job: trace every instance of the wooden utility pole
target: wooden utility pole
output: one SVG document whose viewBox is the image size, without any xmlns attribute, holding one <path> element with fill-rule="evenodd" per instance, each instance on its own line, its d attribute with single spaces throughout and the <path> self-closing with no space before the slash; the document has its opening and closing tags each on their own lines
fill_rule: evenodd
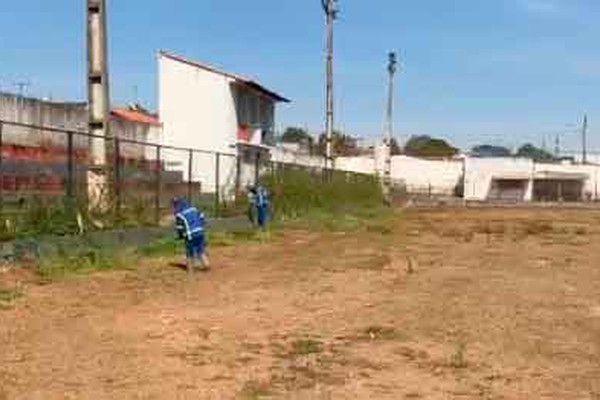
<svg viewBox="0 0 600 400">
<path fill-rule="evenodd" d="M 587 139 L 588 121 L 587 114 L 584 115 L 584 116 L 582 128 L 582 164 L 587 164 Z"/>
<path fill-rule="evenodd" d="M 326 59 L 326 121 L 325 125 L 326 145 L 326 169 L 333 169 L 333 153 L 334 109 L 333 59 L 334 45 L 334 22 L 337 16 L 338 10 L 336 6 L 337 0 L 321 0 L 324 12 L 326 16 L 327 32 Z"/>
<path fill-rule="evenodd" d="M 392 184 L 391 175 L 391 152 L 393 132 L 393 108 L 394 78 L 397 68 L 397 60 L 396 53 L 390 52 L 388 55 L 388 89 L 386 115 L 386 119 L 384 133 L 385 159 L 383 183 L 384 193 L 384 201 L 390 206 L 392 202 L 391 195 L 391 188 Z"/>
<path fill-rule="evenodd" d="M 108 69 L 107 34 L 106 0 L 87 0 L 87 53 L 88 75 L 88 119 L 89 133 L 95 136 L 90 140 L 93 168 L 88 177 L 88 192 L 90 196 L 90 203 L 92 207 L 98 206 L 103 207 L 103 201 L 100 197 L 103 191 L 107 190 L 106 179 L 106 172 L 101 170 L 107 163 L 107 140 L 110 136 L 109 125 L 110 111 Z"/>
</svg>

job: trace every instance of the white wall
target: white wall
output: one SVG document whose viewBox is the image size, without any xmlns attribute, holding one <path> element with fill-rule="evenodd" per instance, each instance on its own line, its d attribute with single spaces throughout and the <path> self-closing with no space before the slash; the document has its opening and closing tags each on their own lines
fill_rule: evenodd
<svg viewBox="0 0 600 400">
<path fill-rule="evenodd" d="M 534 173 L 534 163 L 531 159 L 517 158 L 481 158 L 469 157 L 465 159 L 465 174 L 464 197 L 466 200 L 477 201 L 483 201 L 487 199 L 491 186 L 493 178 L 501 176 L 521 177 L 524 179 L 531 179 Z"/>
<path fill-rule="evenodd" d="M 237 119 L 231 85 L 232 79 L 223 75 L 205 70 L 170 58 L 160 53 L 159 58 L 159 113 L 163 127 L 164 144 L 227 153 L 235 153 L 236 149 L 231 147 L 237 141 Z M 203 192 L 214 192 L 216 187 L 214 157 L 197 155 L 194 159 L 193 168 L 193 179 L 201 182 Z M 223 158 L 221 160 L 221 170 L 229 173 L 222 173 L 220 179 L 222 188 L 232 184 L 230 171 L 235 167 L 235 160 L 229 157 Z M 172 168 L 183 170 L 185 179 L 187 179 L 187 158 L 175 152 L 169 152 L 164 158 L 169 158 L 172 163 Z"/>
<path fill-rule="evenodd" d="M 305 153 L 301 153 L 282 146 L 270 147 L 271 159 L 274 162 L 299 165 L 312 168 L 325 168 L 326 164 L 324 157 L 314 156 Z"/>
<path fill-rule="evenodd" d="M 444 195 L 451 196 L 454 194 L 456 187 L 462 179 L 463 169 L 463 162 L 460 160 L 430 160 L 404 156 L 392 156 L 392 169 L 391 173 L 392 179 L 399 179 L 403 180 L 409 193 L 429 193 L 437 195 Z"/>
<path fill-rule="evenodd" d="M 334 165 L 336 170 L 367 174 L 376 174 L 376 165 L 374 157 L 362 156 L 357 157 L 339 157 L 335 159 Z"/>
<path fill-rule="evenodd" d="M 537 173 L 544 172 L 553 172 L 574 173 L 587 175 L 589 177 L 584 182 L 583 192 L 584 199 L 597 200 L 600 198 L 600 183 L 598 180 L 600 177 L 600 166 L 594 165 L 583 165 L 579 164 L 575 165 L 551 164 L 535 164 L 535 170 Z"/>
<path fill-rule="evenodd" d="M 429 160 L 403 156 L 392 156 L 391 177 L 394 182 L 404 182 L 409 193 L 428 193 L 440 195 L 453 195 L 454 191 L 462 176 L 463 165 L 462 161 L 452 160 Z M 336 159 L 335 164 L 336 169 L 341 170 L 369 174 L 381 174 L 381 157 L 364 157 L 341 157 Z"/>
</svg>

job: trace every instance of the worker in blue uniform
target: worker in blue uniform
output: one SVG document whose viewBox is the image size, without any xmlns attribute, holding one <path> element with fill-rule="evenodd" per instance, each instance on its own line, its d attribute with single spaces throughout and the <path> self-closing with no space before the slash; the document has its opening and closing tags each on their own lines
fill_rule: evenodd
<svg viewBox="0 0 600 400">
<path fill-rule="evenodd" d="M 173 199 L 173 206 L 175 214 L 175 222 L 178 238 L 185 240 L 186 253 L 187 259 L 187 270 L 191 273 L 197 266 L 199 261 L 201 264 L 200 270 L 207 270 L 211 267 L 209 261 L 205 253 L 206 248 L 205 227 L 206 223 L 204 213 L 200 212 L 197 208 L 191 206 L 185 198 L 182 197 Z"/>
<path fill-rule="evenodd" d="M 267 225 L 269 221 L 270 213 L 270 202 L 268 190 L 263 186 L 259 184 L 255 189 L 255 203 L 257 214 L 257 220 L 258 224 L 261 229 L 266 229 Z"/>
</svg>

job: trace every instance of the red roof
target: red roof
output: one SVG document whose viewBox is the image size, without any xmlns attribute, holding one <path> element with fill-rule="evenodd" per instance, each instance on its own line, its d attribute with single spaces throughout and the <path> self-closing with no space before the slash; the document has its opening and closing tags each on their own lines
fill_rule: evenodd
<svg viewBox="0 0 600 400">
<path fill-rule="evenodd" d="M 130 109 L 126 108 L 114 108 L 111 112 L 112 115 L 119 118 L 132 122 L 140 123 L 149 125 L 160 126 L 161 124 L 157 116 L 151 115 L 143 112 Z"/>
<path fill-rule="evenodd" d="M 254 89 L 278 101 L 289 103 L 290 100 L 272 90 L 268 89 L 256 81 L 250 78 L 237 74 L 226 72 L 207 64 L 194 61 L 185 58 L 165 51 L 160 51 L 159 54 L 167 58 L 199 68 L 225 76 Z"/>
</svg>

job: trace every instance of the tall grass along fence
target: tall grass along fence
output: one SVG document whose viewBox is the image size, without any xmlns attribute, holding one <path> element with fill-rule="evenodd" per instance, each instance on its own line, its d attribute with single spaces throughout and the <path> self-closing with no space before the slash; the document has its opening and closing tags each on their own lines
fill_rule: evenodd
<svg viewBox="0 0 600 400">
<path fill-rule="evenodd" d="M 185 196 L 213 217 L 241 216 L 246 210 L 245 187 L 261 180 L 270 187 L 273 194 L 275 215 L 287 218 L 296 218 L 312 212 L 340 212 L 351 207 L 378 207 L 382 202 L 378 180 L 372 176 L 271 162 L 268 153 L 237 148 L 231 154 L 163 145 L 139 140 L 148 138 L 138 133 L 108 137 L 95 136 L 86 132 L 0 120 L 0 240 L 8 240 L 16 237 L 49 234 L 67 235 L 80 232 L 144 226 L 157 226 L 169 222 L 170 200 L 176 196 Z"/>
</svg>

